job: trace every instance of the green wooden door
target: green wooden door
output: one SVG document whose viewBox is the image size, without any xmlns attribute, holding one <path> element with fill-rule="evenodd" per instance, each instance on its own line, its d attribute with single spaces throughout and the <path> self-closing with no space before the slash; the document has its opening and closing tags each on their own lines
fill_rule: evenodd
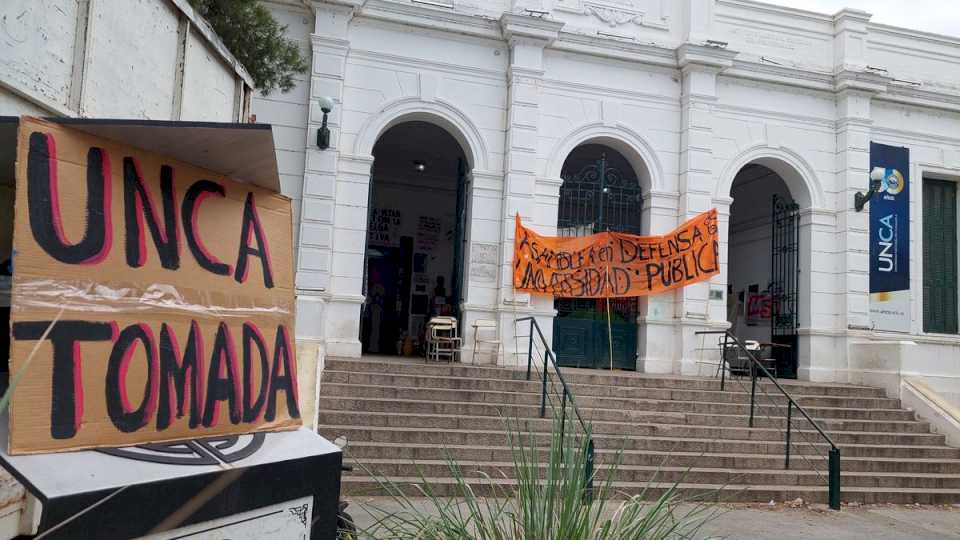
<svg viewBox="0 0 960 540">
<path fill-rule="evenodd" d="M 642 191 L 638 179 L 623 156 L 611 149 L 595 145 L 584 145 L 573 151 L 564 166 L 558 213 L 558 233 L 562 236 L 580 236 L 606 231 L 616 231 L 641 234 Z M 554 319 L 553 346 L 558 362 L 562 366 L 635 370 L 637 362 L 638 318 L 639 306 L 637 298 L 610 299 L 609 308 L 605 299 L 586 299 L 562 298 L 555 301 L 557 315 Z"/>
<path fill-rule="evenodd" d="M 924 179 L 923 184 L 923 323 L 925 332 L 953 334 L 958 333 L 958 256 L 957 217 L 957 186 L 955 182 L 928 179 Z"/>
</svg>

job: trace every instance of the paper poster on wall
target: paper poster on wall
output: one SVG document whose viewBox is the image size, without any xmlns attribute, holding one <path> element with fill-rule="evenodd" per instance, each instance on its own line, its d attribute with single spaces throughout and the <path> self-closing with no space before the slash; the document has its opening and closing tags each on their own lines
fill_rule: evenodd
<svg viewBox="0 0 960 540">
<path fill-rule="evenodd" d="M 755 292 L 749 292 L 746 309 L 746 322 L 748 326 L 769 325 L 772 311 L 772 302 L 771 295 L 766 291 L 761 293 Z"/>
<path fill-rule="evenodd" d="M 284 196 L 179 161 L 48 122 L 23 117 L 20 122 L 16 164 L 15 269 L 12 289 L 10 373 L 24 372 L 10 404 L 10 454 L 125 445 L 291 428 L 301 425 L 297 396 L 290 200 Z"/>
<path fill-rule="evenodd" d="M 441 232 L 441 220 L 432 216 L 419 216 L 417 224 L 415 249 L 419 251 L 432 252 L 436 247 L 439 241 Z"/>
<path fill-rule="evenodd" d="M 395 247 L 399 246 L 402 221 L 402 215 L 399 210 L 390 208 L 375 208 L 371 210 L 368 226 L 368 243 L 372 245 Z"/>
<path fill-rule="evenodd" d="M 870 181 L 880 181 L 880 191 L 872 198 L 868 206 L 870 217 L 869 221 L 870 315 L 874 329 L 907 332 L 911 331 L 909 254 L 910 240 L 909 192 L 909 149 L 870 142 Z"/>
</svg>

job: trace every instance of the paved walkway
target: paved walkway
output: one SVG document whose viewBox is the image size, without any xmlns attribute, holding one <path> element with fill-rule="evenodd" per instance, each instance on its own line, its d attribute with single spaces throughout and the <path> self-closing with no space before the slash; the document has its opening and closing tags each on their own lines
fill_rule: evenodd
<svg viewBox="0 0 960 540">
<path fill-rule="evenodd" d="M 846 507 L 840 512 L 829 511 L 823 506 L 792 508 L 788 505 L 779 504 L 772 507 L 763 504 L 745 505 L 725 505 L 716 505 L 720 514 L 702 529 L 700 538 L 708 538 L 797 540 L 846 539 L 896 540 L 939 540 L 960 537 L 960 506 L 920 506 L 874 505 L 859 507 Z M 352 500 L 349 511 L 361 527 L 368 526 L 372 519 L 361 508 L 365 502 L 378 508 L 396 512 L 400 507 L 387 498 L 369 497 Z M 425 501 L 420 499 L 417 504 L 423 508 L 431 506 Z"/>
</svg>

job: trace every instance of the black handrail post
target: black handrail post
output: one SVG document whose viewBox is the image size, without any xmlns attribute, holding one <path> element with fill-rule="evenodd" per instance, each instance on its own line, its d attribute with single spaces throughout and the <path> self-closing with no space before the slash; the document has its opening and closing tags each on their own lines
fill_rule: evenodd
<svg viewBox="0 0 960 540">
<path fill-rule="evenodd" d="M 752 365 L 751 366 L 752 383 L 751 390 L 750 415 L 749 416 L 749 427 L 753 429 L 754 423 L 754 414 L 755 396 L 757 380 L 756 374 Z"/>
<path fill-rule="evenodd" d="M 841 510 L 840 491 L 840 449 L 834 446 L 829 451 L 829 505 L 832 510 Z"/>
<path fill-rule="evenodd" d="M 531 378 L 532 353 L 533 345 L 533 340 L 534 320 L 531 318 L 529 334 L 528 351 L 528 364 L 526 378 L 528 382 Z"/>
<path fill-rule="evenodd" d="M 563 456 L 563 449 L 565 445 L 564 439 L 565 427 L 565 414 L 567 398 L 567 392 L 565 387 L 564 387 L 562 395 L 561 417 L 560 436 L 560 456 L 562 462 Z"/>
<path fill-rule="evenodd" d="M 588 441 L 585 470 L 586 478 L 586 499 L 588 504 L 592 504 L 593 500 L 593 486 L 594 452 L 594 443 L 591 436 Z"/>
<path fill-rule="evenodd" d="M 790 467 L 791 434 L 791 426 L 792 410 L 793 402 L 788 400 L 787 421 L 786 441 L 785 456 L 785 469 L 789 469 Z"/>
<path fill-rule="evenodd" d="M 726 353 L 728 345 L 728 333 L 724 332 L 723 347 L 721 354 L 721 365 L 720 363 L 721 371 L 721 391 L 724 391 L 725 385 L 726 359 Z"/>
<path fill-rule="evenodd" d="M 542 389 L 541 402 L 540 417 L 545 419 L 545 412 L 547 392 L 547 385 L 548 363 L 548 355 L 544 354 L 543 376 Z"/>
</svg>

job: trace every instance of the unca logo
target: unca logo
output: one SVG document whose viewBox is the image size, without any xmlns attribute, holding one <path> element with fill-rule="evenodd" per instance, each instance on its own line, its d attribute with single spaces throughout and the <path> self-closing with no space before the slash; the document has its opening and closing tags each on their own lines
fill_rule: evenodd
<svg viewBox="0 0 960 540">
<path fill-rule="evenodd" d="M 881 181 L 879 193 L 888 193 L 892 195 L 896 195 L 904 189 L 906 183 L 900 171 L 892 168 L 874 167 L 870 175 L 871 181 Z"/>
</svg>

